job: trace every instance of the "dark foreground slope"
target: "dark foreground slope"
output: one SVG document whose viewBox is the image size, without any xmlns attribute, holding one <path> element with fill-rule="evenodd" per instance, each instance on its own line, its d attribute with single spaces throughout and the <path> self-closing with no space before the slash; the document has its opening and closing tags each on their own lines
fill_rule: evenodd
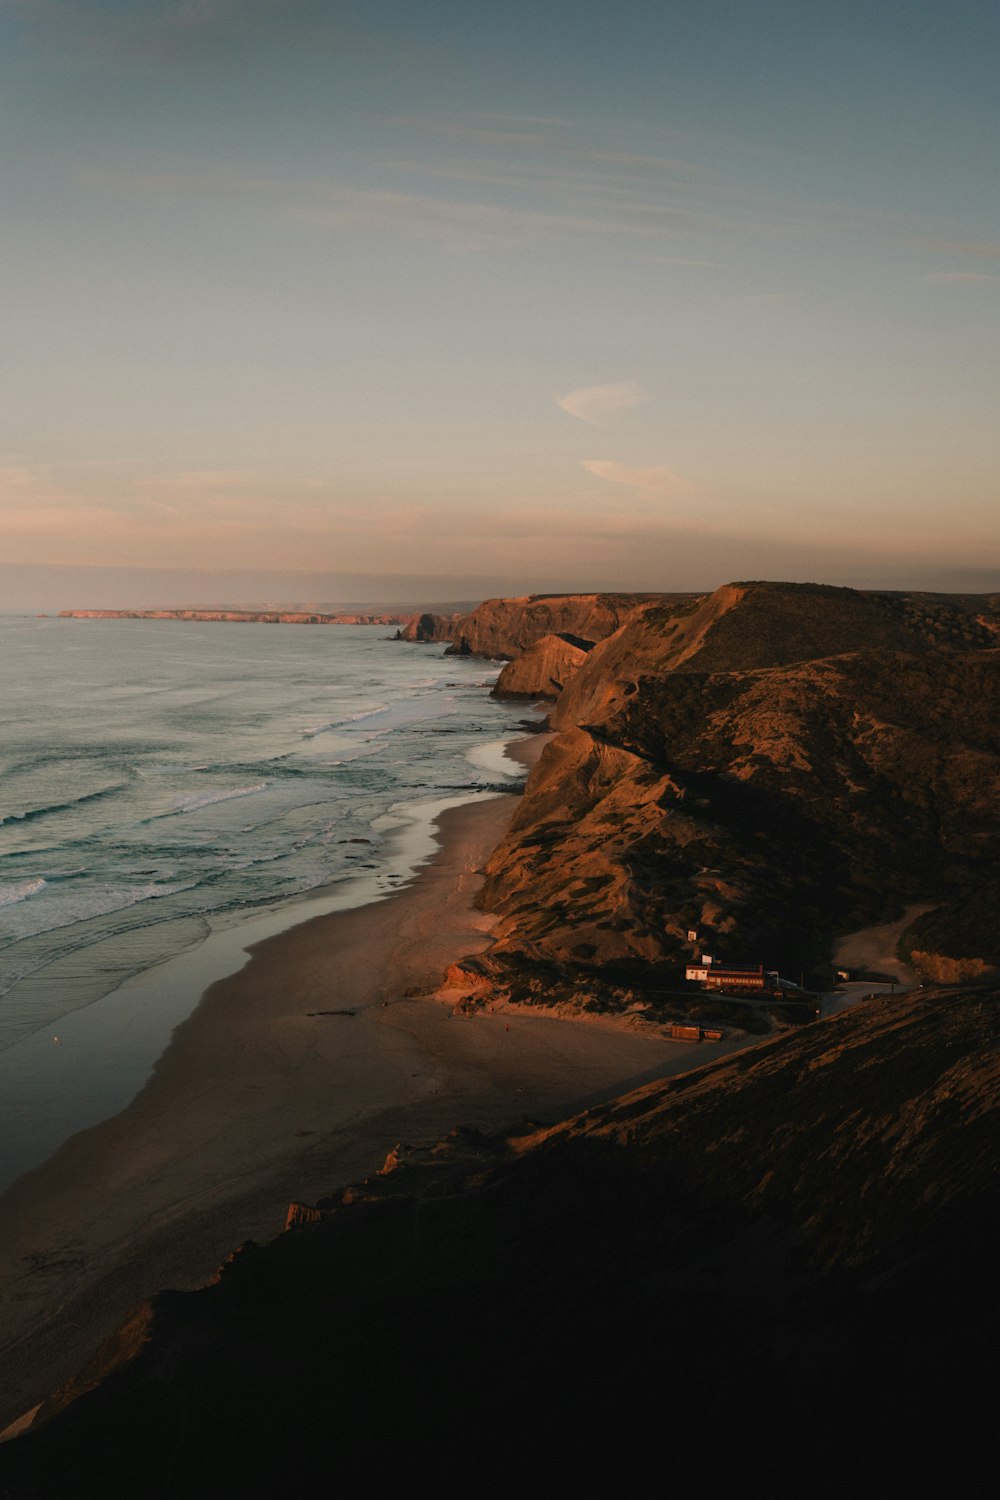
<svg viewBox="0 0 1000 1500">
<path fill-rule="evenodd" d="M 246 1246 L 202 1292 L 164 1293 L 137 1313 L 84 1376 L 50 1401 L 42 1428 L 0 1449 L 0 1490 L 4 1495 L 279 1496 L 308 1485 L 324 1496 L 426 1481 L 435 1493 L 562 1493 L 612 1472 L 619 1487 L 652 1467 L 660 1490 L 742 1492 L 751 1476 L 795 1481 L 809 1493 L 893 1492 L 939 1463 L 955 1481 L 985 1454 L 995 1398 L 994 1352 L 998 1328 L 1000 993 L 967 988 L 885 999 L 674 1080 L 655 1084 L 547 1130 L 530 1127 L 495 1141 L 459 1132 L 431 1151 L 395 1154 L 380 1177 L 341 1194 L 265 1248 Z"/>
<path fill-rule="evenodd" d="M 985 972 L 996 957 L 995 907 L 981 895 L 1000 869 L 1000 666 L 996 610 L 990 600 L 870 594 L 815 585 L 729 585 L 702 600 L 641 606 L 584 658 L 559 697 L 550 719 L 557 733 L 534 770 L 509 835 L 489 863 L 483 905 L 502 918 L 490 952 L 467 969 L 467 980 L 483 995 L 543 1004 L 558 1000 L 602 1010 L 628 1007 L 683 985 L 684 964 L 705 950 L 725 962 L 758 963 L 823 987 L 834 936 L 901 916 L 908 902 L 947 908 L 941 921 L 924 924 L 908 943 L 932 976 L 946 981 Z M 944 937 L 952 968 L 929 964 Z"/>
</svg>

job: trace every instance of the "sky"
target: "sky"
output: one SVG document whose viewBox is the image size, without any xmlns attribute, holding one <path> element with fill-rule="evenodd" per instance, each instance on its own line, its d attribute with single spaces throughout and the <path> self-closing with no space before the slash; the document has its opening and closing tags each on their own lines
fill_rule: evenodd
<svg viewBox="0 0 1000 1500">
<path fill-rule="evenodd" d="M 792 577 L 886 587 L 1000 588 L 997 392 L 1000 388 L 1000 201 L 998 177 L 1000 6 L 920 0 L 683 0 L 509 0 L 494 8 L 438 0 L 0 0 L 0 162 L 3 334 L 0 344 L 0 606 L 107 604 L 213 603 L 290 590 L 301 600 L 354 576 L 385 595 L 426 578 L 430 596 L 468 599 L 498 580 L 523 589 L 702 589 L 735 577 Z"/>
</svg>

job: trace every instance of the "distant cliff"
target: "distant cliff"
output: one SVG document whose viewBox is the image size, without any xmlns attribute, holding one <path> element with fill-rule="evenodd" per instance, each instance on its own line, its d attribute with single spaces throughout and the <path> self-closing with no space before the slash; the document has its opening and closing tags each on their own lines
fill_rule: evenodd
<svg viewBox="0 0 1000 1500">
<path fill-rule="evenodd" d="M 162 609 L 158 610 L 64 610 L 59 613 L 59 618 L 92 619 L 133 619 L 312 625 L 401 625 L 401 615 L 386 613 L 367 614 L 361 613 L 344 613 L 328 614 L 302 611 Z"/>
<path fill-rule="evenodd" d="M 526 1122 L 497 1139 L 459 1130 L 432 1148 L 395 1150 L 381 1173 L 314 1207 L 292 1206 L 292 1229 L 265 1246 L 245 1245 L 204 1290 L 164 1293 L 142 1306 L 85 1370 L 44 1405 L 34 1431 L 0 1448 L 0 1491 L 12 1500 L 109 1495 L 258 1500 L 294 1492 L 359 1493 L 372 1482 L 410 1487 L 414 1474 L 432 1473 L 440 1493 L 492 1493 L 590 1492 L 598 1472 L 637 1488 L 657 1467 L 685 1492 L 700 1493 L 717 1466 L 743 1490 L 752 1475 L 771 1493 L 852 1493 L 862 1470 L 907 1487 L 935 1461 L 954 1483 L 989 1457 L 995 1404 L 994 1357 L 1000 1326 L 994 1276 L 1000 1249 L 1000 992 L 944 989 L 879 1001 L 682 1077 L 654 1083 L 546 1129 Z"/>
<path fill-rule="evenodd" d="M 423 612 L 408 619 L 402 629 L 397 632 L 395 639 L 403 641 L 421 643 L 437 643 L 453 640 L 458 621 L 463 617 L 457 614 L 436 614 L 429 612 Z"/>
<path fill-rule="evenodd" d="M 457 622 L 449 654 L 469 654 L 494 658 L 513 658 L 544 636 L 572 636 L 584 650 L 613 633 L 632 610 L 650 600 L 668 603 L 691 597 L 686 595 L 616 594 L 533 595 L 517 598 L 488 600 Z"/>
</svg>

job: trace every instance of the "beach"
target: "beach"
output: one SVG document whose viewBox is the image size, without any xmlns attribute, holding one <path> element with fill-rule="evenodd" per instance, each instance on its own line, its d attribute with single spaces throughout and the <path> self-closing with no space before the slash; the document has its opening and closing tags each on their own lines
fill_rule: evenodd
<svg viewBox="0 0 1000 1500">
<path fill-rule="evenodd" d="M 282 1230 L 289 1201 L 313 1202 L 344 1183 L 371 1175 L 396 1143 L 434 1140 L 458 1124 L 494 1130 L 527 1117 L 548 1120 L 666 1072 L 680 1072 L 719 1056 L 719 1048 L 680 1045 L 640 1032 L 523 1014 L 462 1016 L 431 996 L 449 962 L 487 946 L 492 919 L 474 909 L 483 863 L 502 836 L 516 806 L 515 797 L 499 795 L 450 808 L 437 819 L 438 853 L 410 885 L 375 903 L 314 918 L 255 945 L 243 969 L 213 985 L 175 1033 L 146 1086 L 122 1112 L 71 1139 L 0 1198 L 0 1292 L 2 1313 L 0 1427 L 18 1417 L 79 1368 L 136 1303 L 163 1287 L 203 1285 L 237 1245 L 249 1238 L 266 1241 Z"/>
</svg>

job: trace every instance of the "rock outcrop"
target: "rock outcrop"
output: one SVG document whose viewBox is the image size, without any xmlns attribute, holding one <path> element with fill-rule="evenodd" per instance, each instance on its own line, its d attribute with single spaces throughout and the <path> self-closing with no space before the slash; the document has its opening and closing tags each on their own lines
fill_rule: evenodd
<svg viewBox="0 0 1000 1500">
<path fill-rule="evenodd" d="M 995 868 L 964 888 L 959 896 L 936 909 L 921 914 L 903 933 L 900 943 L 902 954 L 916 969 L 934 982 L 951 983 L 969 979 L 1000 976 L 1000 877 Z"/>
<path fill-rule="evenodd" d="M 586 659 L 588 648 L 580 645 L 572 638 L 562 635 L 546 635 L 534 642 L 504 667 L 492 691 L 493 696 L 500 698 L 557 698 L 565 686 Z"/>
<path fill-rule="evenodd" d="M 294 1227 L 264 1247 L 246 1244 L 203 1291 L 163 1293 L 139 1311 L 80 1376 L 45 1404 L 33 1430 L 0 1448 L 0 1491 L 11 1500 L 118 1495 L 260 1500 L 307 1487 L 321 1494 L 406 1483 L 426 1472 L 445 1495 L 476 1483 L 485 1493 L 548 1492 L 551 1482 L 586 1491 L 602 1473 L 630 1486 L 666 1465 L 673 1484 L 698 1492 L 711 1472 L 788 1489 L 821 1464 L 821 1493 L 850 1493 L 860 1468 L 892 1474 L 892 1485 L 964 1483 L 990 1453 L 995 1392 L 990 1374 L 1000 1327 L 993 1284 L 1000 1245 L 1000 996 L 995 989 L 940 990 L 879 1001 L 679 1078 L 652 1084 L 547 1129 L 528 1123 L 495 1140 L 461 1130 L 428 1150 L 397 1148 L 380 1174 L 290 1216 Z"/>
<path fill-rule="evenodd" d="M 402 641 L 421 643 L 430 643 L 447 642 L 453 639 L 458 621 L 463 617 L 456 614 L 441 615 L 428 612 L 424 612 L 409 619 L 397 633 L 395 639 Z"/>
</svg>

